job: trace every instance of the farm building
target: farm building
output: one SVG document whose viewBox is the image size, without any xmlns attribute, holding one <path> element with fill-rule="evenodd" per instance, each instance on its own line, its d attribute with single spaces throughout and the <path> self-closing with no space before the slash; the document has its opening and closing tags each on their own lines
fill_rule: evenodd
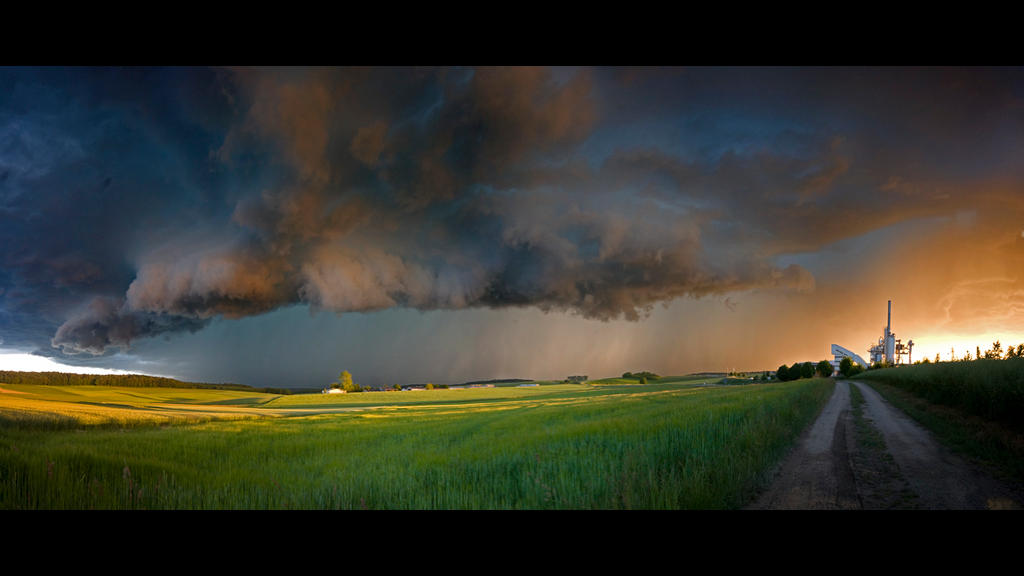
<svg viewBox="0 0 1024 576">
<path fill-rule="evenodd" d="M 338 388 L 328 388 L 322 390 L 323 395 L 324 394 L 345 394 L 346 392 L 345 390 Z"/>
</svg>

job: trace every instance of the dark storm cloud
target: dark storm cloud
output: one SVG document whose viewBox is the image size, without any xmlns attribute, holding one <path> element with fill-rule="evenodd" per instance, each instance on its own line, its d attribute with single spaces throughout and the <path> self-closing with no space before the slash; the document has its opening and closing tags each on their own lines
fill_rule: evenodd
<svg viewBox="0 0 1024 576">
<path fill-rule="evenodd" d="M 76 310 L 96 296 L 121 297 L 136 272 L 133 261 L 144 245 L 230 208 L 215 201 L 217 175 L 211 172 L 206 145 L 212 129 L 210 103 L 199 95 L 215 83 L 214 75 L 198 71 L 94 70 L 88 69 L 1 69 L 0 78 L 0 173 L 7 174 L 0 181 L 0 331 L 8 345 L 50 348 L 49 341 Z"/>
<path fill-rule="evenodd" d="M 103 354 L 110 346 L 129 345 L 135 338 L 152 336 L 166 332 L 173 332 L 187 330 L 194 332 L 205 325 L 205 320 L 184 315 L 156 314 L 126 310 L 124 301 L 100 296 L 90 301 L 85 309 L 74 315 L 61 325 L 53 339 L 54 346 L 76 353 L 84 351 L 94 354 Z"/>
<path fill-rule="evenodd" d="M 149 336 L 199 329 L 215 317 L 242 318 L 297 303 L 342 313 L 408 307 L 419 310 L 525 306 L 601 319 L 640 319 L 660 302 L 750 290 L 814 290 L 815 278 L 799 265 L 778 265 L 778 256 L 807 251 L 904 220 L 953 214 L 973 204 L 965 189 L 982 174 L 998 171 L 1019 178 L 1022 114 L 1019 72 L 992 71 L 744 70 L 557 70 L 517 68 L 462 70 L 347 69 L 55 71 L 5 70 L 2 78 L 13 88 L 0 104 L 0 239 L 4 240 L 0 325 L 5 339 L 97 354 Z"/>
</svg>

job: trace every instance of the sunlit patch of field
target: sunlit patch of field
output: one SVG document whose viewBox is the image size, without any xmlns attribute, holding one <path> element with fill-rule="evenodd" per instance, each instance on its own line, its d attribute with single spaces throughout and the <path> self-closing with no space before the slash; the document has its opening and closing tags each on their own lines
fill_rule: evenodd
<svg viewBox="0 0 1024 576">
<path fill-rule="evenodd" d="M 648 380 L 648 384 L 712 384 L 721 379 L 716 377 L 696 376 L 664 376 L 656 380 Z M 634 378 L 605 378 L 591 381 L 590 384 L 598 386 L 604 386 L 615 385 L 620 386 L 625 385 L 634 386 L 641 385 L 638 379 Z"/>
<path fill-rule="evenodd" d="M 157 425 L 226 418 L 249 418 L 273 414 L 254 411 L 252 407 L 272 399 L 275 395 L 229 391 L 162 388 L 129 388 L 77 386 L 4 385 L 11 393 L 0 396 L 0 416 L 12 417 L 19 412 L 22 419 L 27 417 L 42 421 L 69 421 L 84 425 L 118 424 L 123 425 Z"/>
<path fill-rule="evenodd" d="M 690 380 L 682 382 L 676 381 L 666 383 L 660 382 L 639 387 L 618 388 L 610 386 L 599 387 L 576 384 L 558 384 L 539 387 L 526 387 L 478 388 L 459 390 L 443 390 L 338 394 L 308 394 L 280 396 L 260 406 L 259 410 L 284 415 L 310 414 L 357 410 L 379 410 L 393 408 L 421 408 L 435 413 L 442 409 L 447 414 L 468 411 L 534 407 L 539 406 L 564 406 L 605 401 L 620 401 L 631 396 L 649 396 L 655 394 L 674 394 L 684 392 L 692 392 L 699 388 L 679 384 L 694 384 Z"/>
<path fill-rule="evenodd" d="M 160 401 L 132 406 L 126 393 L 70 394 L 78 403 L 7 394 L 0 401 L 0 508 L 385 508 L 389 509 L 590 508 L 735 508 L 743 505 L 766 479 L 767 472 L 820 409 L 832 388 L 831 380 L 804 380 L 766 385 L 711 387 L 666 383 L 632 386 L 562 385 L 417 392 L 364 393 L 322 398 L 283 397 L 246 406 L 220 404 L 226 391 L 201 391 L 207 404 L 167 401 L 184 397 L 193 402 L 201 398 L 154 390 Z M 50 419 L 48 426 L 30 422 L 32 410 Z M 93 418 L 124 427 L 83 425 Z M 157 421 L 161 426 L 130 425 Z M 11 405 L 14 396 L 26 402 Z"/>
<path fill-rule="evenodd" d="M 575 384 L 564 384 L 533 387 L 506 387 L 426 390 L 418 391 L 403 391 L 369 392 L 345 394 L 301 394 L 278 396 L 262 406 L 269 409 L 290 408 L 315 408 L 329 406 L 359 406 L 366 407 L 386 405 L 403 405 L 450 402 L 455 403 L 536 397 L 550 397 L 568 394 L 584 394 L 592 392 L 591 387 Z"/>
<path fill-rule="evenodd" d="M 280 416 L 301 417 L 323 414 L 339 414 L 358 411 L 366 418 L 383 417 L 402 408 L 404 414 L 412 414 L 411 408 L 419 409 L 422 414 L 446 415 L 464 413 L 545 407 L 563 407 L 612 401 L 622 402 L 629 398 L 665 394 L 691 393 L 698 388 L 678 386 L 689 382 L 674 381 L 667 383 L 660 381 L 642 387 L 632 386 L 622 389 L 575 384 L 557 384 L 540 387 L 506 387 L 396 392 L 380 392 L 334 395 L 316 394 L 278 395 L 218 390 L 160 388 L 118 388 L 114 387 L 6 385 L 10 393 L 0 397 L 0 412 L 7 413 L 17 412 L 72 421 L 85 425 L 108 424 L 132 425 L 165 424 L 206 420 Z"/>
<path fill-rule="evenodd" d="M 279 395 L 227 390 L 182 388 L 140 387 L 74 386 L 55 386 L 3 384 L 4 389 L 21 394 L 27 394 L 39 399 L 62 401 L 88 401 L 127 404 L 146 404 L 168 402 L 184 404 L 207 404 L 226 403 L 257 405 L 273 400 Z"/>
<path fill-rule="evenodd" d="M 251 409 L 241 409 L 230 407 L 215 409 L 192 405 L 139 405 L 59 401 L 31 398 L 0 399 L 0 416 L 7 414 L 20 413 L 45 420 L 49 419 L 68 420 L 84 425 L 113 424 L 128 425 L 167 424 L 218 418 L 251 418 L 260 416 Z"/>
</svg>

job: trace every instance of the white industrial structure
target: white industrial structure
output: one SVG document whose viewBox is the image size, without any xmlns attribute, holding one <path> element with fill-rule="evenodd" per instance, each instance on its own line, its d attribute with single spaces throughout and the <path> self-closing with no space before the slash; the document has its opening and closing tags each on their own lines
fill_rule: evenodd
<svg viewBox="0 0 1024 576">
<path fill-rule="evenodd" d="M 906 354 L 909 364 L 911 360 L 911 354 L 914 343 L 911 339 L 906 346 L 899 340 L 891 330 L 891 300 L 888 300 L 888 308 L 887 323 L 883 330 L 883 334 L 876 344 L 870 346 L 868 350 L 872 363 L 884 362 L 888 364 L 899 364 L 902 360 L 902 356 Z M 831 344 L 831 352 L 834 356 L 833 364 L 834 373 L 838 372 L 839 364 L 844 356 L 859 364 L 865 369 L 870 366 L 863 358 L 847 349 L 836 344 Z"/>
<path fill-rule="evenodd" d="M 838 373 L 840 363 L 843 357 L 849 357 L 854 362 L 866 369 L 869 365 L 862 357 L 843 347 L 836 344 L 831 344 L 831 352 L 834 356 L 834 360 L 832 361 L 833 369 L 833 374 Z"/>
</svg>

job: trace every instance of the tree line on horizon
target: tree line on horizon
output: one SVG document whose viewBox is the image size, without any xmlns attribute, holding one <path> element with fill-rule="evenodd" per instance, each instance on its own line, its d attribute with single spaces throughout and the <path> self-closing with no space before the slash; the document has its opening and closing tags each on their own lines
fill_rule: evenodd
<svg viewBox="0 0 1024 576">
<path fill-rule="evenodd" d="M 642 371 L 640 372 L 625 372 L 622 376 L 623 379 L 635 379 L 641 384 L 647 384 L 649 380 L 657 380 L 661 378 L 661 376 L 655 373 L 648 371 Z"/>
<path fill-rule="evenodd" d="M 1024 342 L 1016 346 L 1008 345 L 1004 353 L 1001 342 L 997 339 L 989 350 L 982 352 L 980 346 L 976 346 L 976 355 L 972 358 L 969 350 L 962 357 L 958 358 L 955 355 L 955 350 L 951 348 L 951 361 L 997 360 L 1007 360 L 1020 358 L 1024 358 Z M 913 363 L 916 364 L 927 364 L 932 362 L 926 358 Z M 934 362 L 937 363 L 941 362 L 939 354 L 937 352 Z"/>
<path fill-rule="evenodd" d="M 776 378 L 780 381 L 790 381 L 805 378 L 812 378 L 817 374 L 823 377 L 831 376 L 833 372 L 833 365 L 827 360 L 823 360 L 815 364 L 811 362 L 795 363 L 792 366 L 782 365 L 776 370 Z"/>
<path fill-rule="evenodd" d="M 230 390 L 268 393 L 273 394 L 293 394 L 292 390 L 284 388 L 256 388 L 242 384 L 224 383 L 220 384 L 185 382 L 170 378 L 137 374 L 84 374 L 60 372 L 40 372 L 0 371 L 0 383 L 15 385 L 82 386 L 139 387 L 155 387 Z"/>
</svg>

